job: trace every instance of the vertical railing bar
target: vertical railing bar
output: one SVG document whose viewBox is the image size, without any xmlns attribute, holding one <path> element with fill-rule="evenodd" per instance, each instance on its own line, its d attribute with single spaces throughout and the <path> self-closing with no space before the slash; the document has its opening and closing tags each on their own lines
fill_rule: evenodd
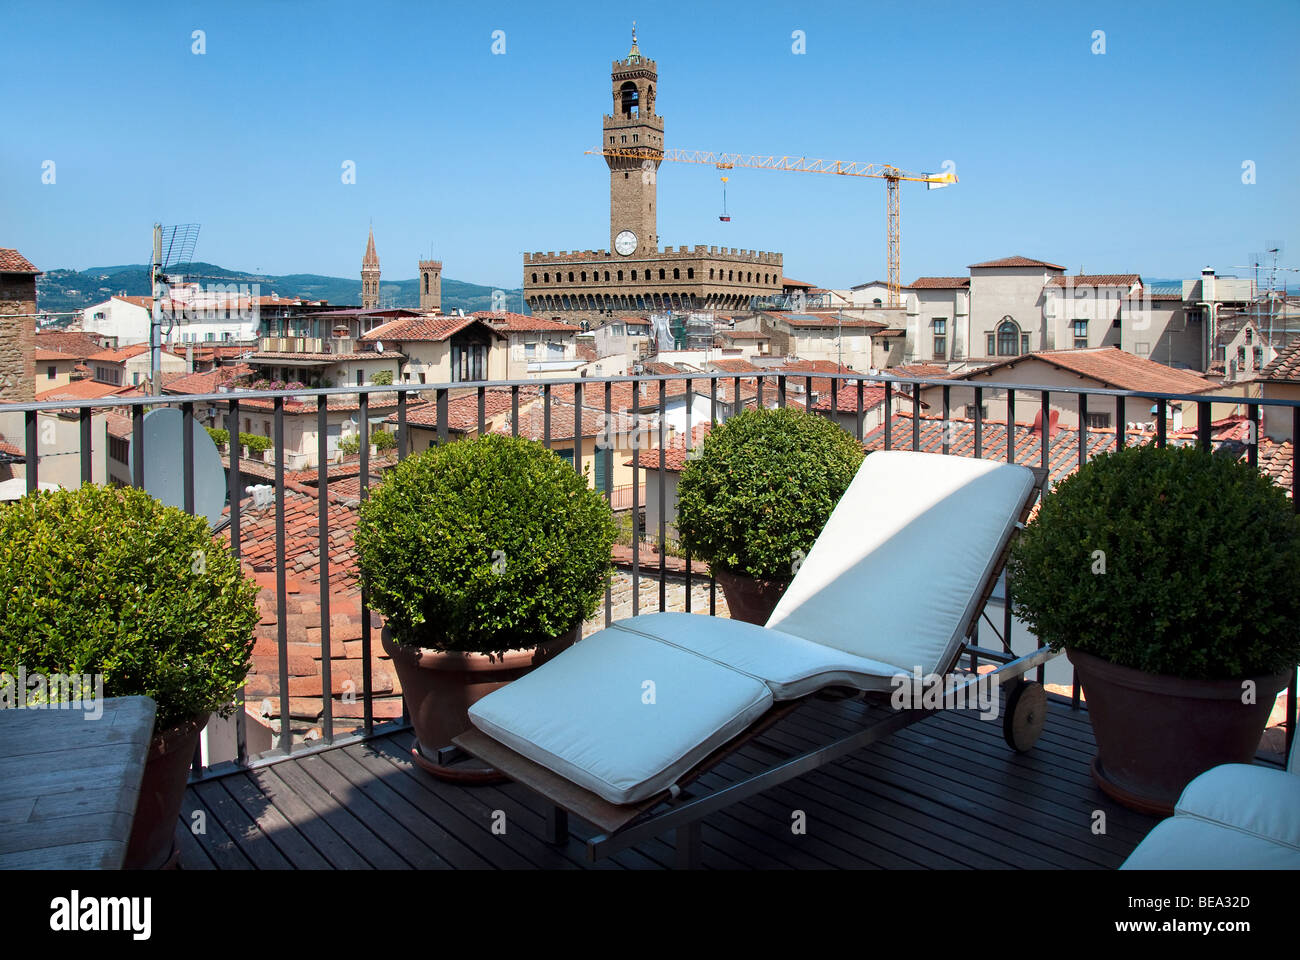
<svg viewBox="0 0 1300 960">
<path fill-rule="evenodd" d="M 447 388 L 438 388 L 435 395 L 436 403 L 437 436 L 439 445 L 448 442 L 449 432 L 449 393 Z"/>
<path fill-rule="evenodd" d="M 486 386 L 479 386 L 477 393 L 477 414 L 478 432 L 481 436 L 486 430 Z"/>
<path fill-rule="evenodd" d="M 543 418 L 544 422 L 543 437 L 543 446 L 549 450 L 551 446 L 551 387 L 549 383 L 543 385 L 542 397 L 543 399 Z"/>
<path fill-rule="evenodd" d="M 579 476 L 583 476 L 583 453 L 584 435 L 582 427 L 582 384 L 579 382 L 574 384 L 574 400 L 573 459 L 574 467 Z"/>
<path fill-rule="evenodd" d="M 397 393 L 398 435 L 398 461 L 404 460 L 408 454 L 408 446 L 409 438 L 407 422 L 407 400 L 406 391 L 399 389 Z"/>
<path fill-rule="evenodd" d="M 330 632 L 328 498 L 328 394 L 317 397 L 318 461 L 318 522 L 320 622 L 322 705 L 322 736 L 326 745 L 333 742 L 332 675 Z"/>
<path fill-rule="evenodd" d="M 1212 417 L 1211 404 L 1206 401 L 1197 401 L 1198 423 L 1198 438 L 1201 449 L 1209 452 L 1212 447 L 1212 426 L 1211 421 Z"/>
<path fill-rule="evenodd" d="M 30 494 L 38 491 L 39 453 L 37 449 L 38 445 L 37 434 L 37 411 L 25 411 L 24 450 L 26 481 L 26 492 Z M 142 472 L 142 464 L 141 459 L 138 455 L 134 461 L 139 464 Z M 136 485 L 143 489 L 143 482 Z"/>
<path fill-rule="evenodd" d="M 1166 416 L 1167 410 L 1166 401 L 1163 397 L 1158 400 L 1157 407 L 1157 447 L 1165 447 L 1167 440 L 1167 435 Z"/>
<path fill-rule="evenodd" d="M 758 409 L 763 409 L 763 395 L 766 376 L 761 372 L 756 379 L 756 387 L 757 391 L 756 404 Z"/>
<path fill-rule="evenodd" d="M 1300 405 L 1293 407 L 1292 442 L 1292 495 L 1293 511 L 1300 514 Z M 1286 712 L 1286 748 L 1284 756 L 1290 757 L 1296 733 L 1297 721 L 1297 671 L 1293 668 L 1288 685 L 1288 702 Z"/>
<path fill-rule="evenodd" d="M 632 556 L 633 566 L 632 589 L 632 612 L 634 617 L 639 614 L 639 514 L 640 510 L 639 479 L 640 453 L 643 446 L 639 418 L 639 382 L 634 378 L 632 382 L 632 429 L 634 438 L 632 487 L 633 501 L 631 521 Z"/>
<path fill-rule="evenodd" d="M 187 514 L 193 515 L 195 510 L 194 463 L 194 413 L 192 401 L 182 402 L 182 460 L 183 482 L 183 508 Z"/>
<path fill-rule="evenodd" d="M 144 449 L 143 419 L 145 411 L 143 405 L 132 406 L 132 443 L 131 447 L 132 471 L 132 485 L 138 489 L 144 490 Z M 238 442 L 236 438 L 232 438 L 233 442 Z"/>
<path fill-rule="evenodd" d="M 1088 444 L 1088 397 L 1087 393 L 1080 393 L 1078 399 L 1078 448 L 1077 452 L 1078 466 L 1082 467 L 1086 460 Z"/>
<path fill-rule="evenodd" d="M 860 377 L 856 382 L 856 402 L 855 435 L 856 440 L 861 444 L 864 438 L 864 382 Z M 838 383 L 836 387 L 834 408 L 838 414 Z"/>
<path fill-rule="evenodd" d="M 362 580 L 360 601 L 362 660 L 362 688 L 363 732 L 366 737 L 373 735 L 373 682 L 371 666 L 371 629 L 368 592 Z M 359 414 L 361 433 L 360 446 L 359 498 L 363 503 L 368 499 L 369 481 L 369 443 L 370 433 L 369 426 L 368 391 L 359 394 Z"/>
<path fill-rule="evenodd" d="M 609 440 L 609 446 L 604 452 L 606 459 L 604 491 L 607 503 L 612 506 L 612 477 L 614 462 L 614 452 L 618 446 L 613 439 L 617 436 L 612 419 L 612 383 L 607 379 L 604 384 L 604 415 L 603 436 Z M 605 595 L 605 626 L 612 624 L 612 576 L 607 580 Z"/>
<path fill-rule="evenodd" d="M 1116 396 L 1116 449 L 1120 450 L 1125 447 L 1127 439 L 1126 408 L 1126 397 L 1122 396 Z"/>
<path fill-rule="evenodd" d="M 951 431 L 950 420 L 951 413 L 950 408 L 950 386 L 944 385 L 942 388 L 942 411 L 943 431 L 941 440 L 942 444 L 942 453 L 946 455 L 950 453 L 950 435 Z"/>
<path fill-rule="evenodd" d="M 982 407 L 983 387 L 974 387 L 974 457 L 983 458 L 983 420 Z"/>
<path fill-rule="evenodd" d="M 1045 390 L 1041 392 L 1040 405 L 1040 421 L 1041 425 L 1040 440 L 1040 466 L 1045 472 L 1050 471 L 1051 426 L 1050 421 L 1050 391 Z"/>
<path fill-rule="evenodd" d="M 806 379 L 805 392 L 805 412 L 811 412 L 813 405 L 813 377 L 809 375 Z M 833 397 L 838 381 L 831 380 Z"/>
<path fill-rule="evenodd" d="M 1258 468 L 1258 463 L 1260 429 L 1260 408 L 1258 404 L 1250 404 L 1248 408 L 1249 414 L 1248 459 L 1250 466 Z"/>
<path fill-rule="evenodd" d="M 659 457 L 658 470 L 658 509 L 659 513 L 658 532 L 659 574 L 659 608 L 661 613 L 666 610 L 666 475 L 665 467 L 666 463 L 666 381 L 660 379 L 659 384 L 658 424 Z"/>
<path fill-rule="evenodd" d="M 892 450 L 892 408 L 893 386 L 892 381 L 888 381 L 884 384 L 885 389 L 883 405 L 884 443 L 884 450 Z"/>
<path fill-rule="evenodd" d="M 230 464 L 227 476 L 227 497 L 229 501 L 230 515 L 229 537 L 231 553 L 239 562 L 242 557 L 242 550 L 239 448 L 237 432 L 238 414 L 238 401 L 232 400 L 227 412 L 228 441 L 227 448 L 230 452 Z M 248 761 L 245 701 L 245 685 L 241 684 L 236 694 L 236 764 L 244 767 Z"/>
<path fill-rule="evenodd" d="M 917 451 L 921 450 L 920 439 L 920 421 L 921 417 L 920 404 L 920 385 L 919 381 L 911 383 L 912 421 L 912 450 Z"/>
<path fill-rule="evenodd" d="M 1015 428 L 1015 389 L 1008 389 L 1007 394 L 1006 426 L 1007 436 L 1007 463 L 1014 463 L 1016 451 Z"/>
<path fill-rule="evenodd" d="M 93 483 L 93 470 L 92 449 L 93 445 L 92 424 L 92 409 L 88 406 L 84 406 L 79 409 L 81 483 L 88 484 Z"/>
<path fill-rule="evenodd" d="M 519 389 L 518 385 L 512 385 L 511 390 L 511 414 L 512 436 L 517 437 L 519 434 Z"/>
<path fill-rule="evenodd" d="M 281 746 L 286 756 L 291 755 L 293 746 L 290 715 L 287 654 L 286 540 L 284 490 L 284 462 L 282 457 L 277 457 L 275 464 L 275 488 L 273 493 L 275 503 L 277 628 L 281 729 Z M 281 450 L 284 436 L 283 398 L 277 396 L 274 400 L 274 420 L 275 446 Z"/>
<path fill-rule="evenodd" d="M 693 442 L 692 423 L 693 387 L 692 380 L 688 377 L 685 381 L 685 420 L 684 465 L 686 456 L 693 450 Z M 685 565 L 685 589 L 684 612 L 691 613 L 691 594 L 692 584 L 690 551 L 686 549 L 684 553 Z M 661 517 L 663 509 L 661 505 Z"/>
<path fill-rule="evenodd" d="M 783 375 L 777 375 L 777 398 L 778 408 L 784 409 L 787 404 L 787 392 L 786 377 Z"/>
</svg>

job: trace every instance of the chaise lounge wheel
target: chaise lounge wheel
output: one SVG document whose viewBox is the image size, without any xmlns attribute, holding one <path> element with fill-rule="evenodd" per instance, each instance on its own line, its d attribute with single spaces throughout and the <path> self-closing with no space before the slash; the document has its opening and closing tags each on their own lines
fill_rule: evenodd
<svg viewBox="0 0 1300 960">
<path fill-rule="evenodd" d="M 1017 752 L 1026 752 L 1036 743 L 1044 727 L 1047 713 L 1047 699 L 1043 685 L 1037 682 L 1019 679 L 1006 694 L 1004 701 L 1003 733 L 1006 743 Z"/>
</svg>

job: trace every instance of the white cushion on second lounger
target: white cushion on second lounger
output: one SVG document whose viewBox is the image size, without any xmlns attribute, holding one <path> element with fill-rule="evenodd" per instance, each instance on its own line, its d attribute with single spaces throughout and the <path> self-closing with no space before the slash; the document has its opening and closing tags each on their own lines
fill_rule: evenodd
<svg viewBox="0 0 1300 960">
<path fill-rule="evenodd" d="M 1300 869 L 1300 850 L 1197 818 L 1176 816 L 1160 821 L 1121 865 L 1120 870 L 1193 870 Z"/>
<path fill-rule="evenodd" d="M 919 666 L 925 674 L 947 667 L 963 638 L 961 634 L 978 601 L 978 593 L 1012 531 L 1035 478 L 1029 468 L 972 458 L 899 451 L 883 451 L 869 454 L 766 625 L 868 659 L 891 664 L 907 673 Z"/>
<path fill-rule="evenodd" d="M 862 690 L 890 690 L 891 678 L 901 672 L 895 666 L 861 657 L 789 634 L 737 620 L 694 614 L 665 612 L 642 615 L 617 622 L 614 628 L 643 634 L 690 651 L 761 680 L 767 684 L 776 700 L 796 699 L 828 686 L 847 685 Z"/>
<path fill-rule="evenodd" d="M 479 729 L 524 756 L 615 804 L 633 803 L 662 792 L 716 748 L 736 736 L 770 708 L 773 698 L 767 686 L 758 680 L 693 653 L 634 632 L 610 628 L 582 640 L 561 655 L 479 701 L 468 711 L 471 722 Z M 654 683 L 654 703 L 644 703 L 645 681 Z"/>
</svg>

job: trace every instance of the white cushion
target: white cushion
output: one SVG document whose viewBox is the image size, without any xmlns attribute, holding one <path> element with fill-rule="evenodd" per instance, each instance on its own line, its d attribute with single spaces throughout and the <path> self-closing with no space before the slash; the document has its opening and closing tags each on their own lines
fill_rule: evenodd
<svg viewBox="0 0 1300 960">
<path fill-rule="evenodd" d="M 703 615 L 664 612 L 643 615 L 620 621 L 613 627 L 652 637 L 702 656 L 765 682 L 776 700 L 796 699 L 828 686 L 844 685 L 863 690 L 890 690 L 892 677 L 901 672 L 892 665 L 863 658 L 789 634 L 741 621 Z"/>
<path fill-rule="evenodd" d="M 609 627 L 581 641 L 561 655 L 477 702 L 468 712 L 474 726 L 519 753 L 615 804 L 634 803 L 667 789 L 708 754 L 740 733 L 772 706 L 772 694 L 763 682 L 680 648 L 634 632 Z M 654 703 L 645 703 L 646 681 L 653 682 Z"/>
<path fill-rule="evenodd" d="M 1194 817 L 1176 816 L 1160 822 L 1144 839 L 1121 866 L 1122 870 L 1217 869 L 1300 869 L 1300 850 Z"/>
<path fill-rule="evenodd" d="M 766 626 L 909 672 L 918 667 L 926 674 L 948 669 L 979 598 L 978 593 L 1012 531 L 1035 479 L 1029 468 L 979 459 L 902 451 L 880 451 L 868 455 Z"/>
<path fill-rule="evenodd" d="M 1195 818 L 1225 826 L 1294 848 L 1300 855 L 1300 778 L 1281 771 L 1248 764 L 1223 764 L 1198 776 L 1187 785 L 1175 807 L 1175 816 Z"/>
</svg>

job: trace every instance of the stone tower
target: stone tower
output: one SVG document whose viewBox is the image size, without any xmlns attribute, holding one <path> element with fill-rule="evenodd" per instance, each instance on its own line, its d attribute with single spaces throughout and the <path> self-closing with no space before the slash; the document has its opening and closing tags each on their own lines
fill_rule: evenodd
<svg viewBox="0 0 1300 960">
<path fill-rule="evenodd" d="M 442 262 L 434 260 L 420 260 L 419 265 L 420 289 L 419 307 L 422 313 L 441 313 L 441 276 Z"/>
<path fill-rule="evenodd" d="M 373 228 L 371 228 L 363 261 L 361 274 L 362 278 L 362 290 L 361 305 L 363 309 L 374 309 L 379 307 L 380 263 L 376 253 L 373 235 Z"/>
<path fill-rule="evenodd" d="M 634 24 L 631 50 L 626 59 L 612 63 L 613 114 L 604 116 L 602 142 L 605 148 L 629 152 L 628 156 L 606 156 L 611 178 L 610 211 L 610 251 L 626 256 L 652 254 L 659 248 L 656 221 L 656 191 L 657 171 L 663 156 L 663 120 L 655 114 L 656 63 L 642 56 L 637 45 Z"/>
</svg>

